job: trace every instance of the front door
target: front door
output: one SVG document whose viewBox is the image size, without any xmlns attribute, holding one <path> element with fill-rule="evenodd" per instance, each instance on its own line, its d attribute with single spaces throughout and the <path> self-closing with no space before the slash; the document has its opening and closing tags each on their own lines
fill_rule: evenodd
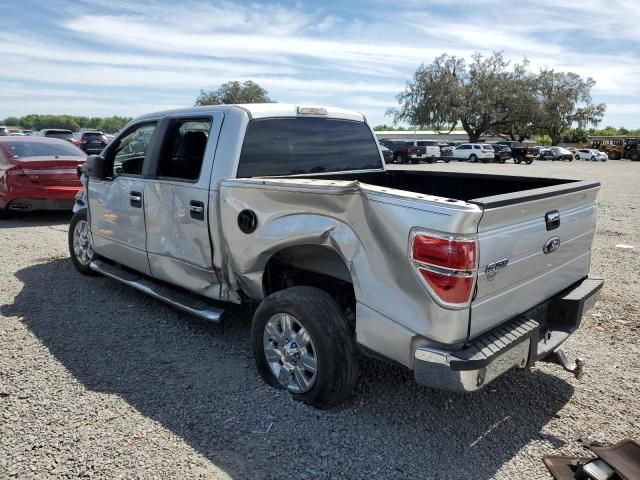
<svg viewBox="0 0 640 480">
<path fill-rule="evenodd" d="M 225 299 L 224 293 L 220 288 L 219 275 L 213 267 L 213 247 L 209 231 L 210 183 L 215 151 L 223 113 L 214 113 L 206 116 L 171 117 L 164 123 L 162 143 L 152 179 L 147 185 L 145 193 L 145 207 L 148 257 L 152 276 L 211 298 Z"/>
<path fill-rule="evenodd" d="M 102 180 L 90 179 L 89 184 L 89 209 L 93 246 L 94 251 L 99 255 L 146 274 L 151 274 L 146 252 L 145 199 L 145 191 L 148 181 L 142 175 L 157 150 L 155 136 L 157 122 L 149 121 L 131 127 L 117 138 L 104 154 L 112 169 L 109 178 Z"/>
</svg>

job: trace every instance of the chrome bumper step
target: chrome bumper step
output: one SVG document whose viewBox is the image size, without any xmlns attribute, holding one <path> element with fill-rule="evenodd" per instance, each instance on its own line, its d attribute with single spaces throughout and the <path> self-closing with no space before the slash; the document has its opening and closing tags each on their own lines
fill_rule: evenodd
<svg viewBox="0 0 640 480">
<path fill-rule="evenodd" d="M 155 282 L 151 279 L 142 275 L 121 268 L 101 260 L 93 260 L 90 265 L 91 269 L 103 275 L 119 281 L 152 297 L 162 301 L 174 307 L 194 315 L 207 321 L 216 322 L 220 322 L 224 309 L 218 308 L 210 303 L 187 292 L 161 284 Z"/>
</svg>

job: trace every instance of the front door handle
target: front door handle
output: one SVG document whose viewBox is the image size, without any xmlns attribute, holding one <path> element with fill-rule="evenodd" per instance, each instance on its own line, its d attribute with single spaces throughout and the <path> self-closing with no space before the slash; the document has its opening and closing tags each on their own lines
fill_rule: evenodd
<svg viewBox="0 0 640 480">
<path fill-rule="evenodd" d="M 132 191 L 130 193 L 130 205 L 135 208 L 141 208 L 142 206 L 142 192 Z"/>
<path fill-rule="evenodd" d="M 196 201 L 192 200 L 190 203 L 190 214 L 191 218 L 198 220 L 204 220 L 204 203 L 200 201 Z"/>
</svg>

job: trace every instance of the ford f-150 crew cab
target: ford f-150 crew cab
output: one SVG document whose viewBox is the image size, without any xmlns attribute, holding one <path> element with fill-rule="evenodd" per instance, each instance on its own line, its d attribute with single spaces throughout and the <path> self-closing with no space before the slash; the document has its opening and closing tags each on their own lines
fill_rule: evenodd
<svg viewBox="0 0 640 480">
<path fill-rule="evenodd" d="M 524 368 L 553 355 L 580 323 L 582 315 L 594 302 L 603 280 L 589 277 L 591 247 L 595 231 L 597 182 L 540 178 L 386 169 L 374 135 L 362 114 L 340 109 L 274 104 L 202 107 L 148 114 L 133 121 L 97 156 L 89 157 L 82 176 L 84 195 L 78 197 L 69 231 L 71 261 L 81 273 L 105 275 L 206 320 L 219 321 L 227 304 L 257 303 L 250 338 L 259 372 L 268 383 L 288 390 L 297 399 L 319 407 L 329 407 L 347 399 L 357 380 L 359 355 L 368 354 L 411 369 L 419 383 L 438 388 L 465 392 L 477 390 L 512 368 Z"/>
</svg>

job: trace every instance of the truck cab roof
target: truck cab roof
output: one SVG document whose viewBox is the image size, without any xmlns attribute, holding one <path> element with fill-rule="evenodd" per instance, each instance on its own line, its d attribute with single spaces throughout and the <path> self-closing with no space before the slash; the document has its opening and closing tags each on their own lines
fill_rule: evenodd
<svg viewBox="0 0 640 480">
<path fill-rule="evenodd" d="M 262 103 L 260 104 L 240 104 L 218 105 L 191 107 L 179 109 L 161 111 L 141 116 L 137 120 L 148 118 L 154 118 L 171 115 L 187 115 L 191 114 L 198 115 L 206 114 L 208 112 L 225 112 L 234 110 L 245 112 L 251 119 L 281 117 L 313 116 L 356 121 L 366 123 L 366 117 L 362 114 L 355 111 L 333 107 L 276 103 Z"/>
</svg>

